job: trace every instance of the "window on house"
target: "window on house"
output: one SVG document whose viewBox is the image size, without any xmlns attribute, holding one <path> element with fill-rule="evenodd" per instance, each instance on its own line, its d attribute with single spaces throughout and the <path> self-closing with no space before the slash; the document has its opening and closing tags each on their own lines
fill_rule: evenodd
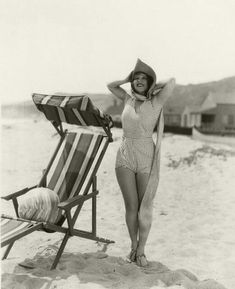
<svg viewBox="0 0 235 289">
<path fill-rule="evenodd" d="M 171 120 L 172 124 L 178 124 L 179 122 L 179 116 L 177 115 L 172 115 Z"/>
<path fill-rule="evenodd" d="M 228 115 L 223 115 L 222 118 L 222 123 L 225 125 L 229 124 L 228 123 Z"/>
<path fill-rule="evenodd" d="M 232 115 L 223 115 L 223 116 L 222 120 L 224 125 L 233 125 L 234 123 L 234 116 Z"/>
<path fill-rule="evenodd" d="M 168 115 L 164 115 L 164 117 L 165 123 L 169 123 L 169 116 Z"/>
<path fill-rule="evenodd" d="M 213 115 L 206 114 L 202 114 L 201 121 L 204 123 L 213 123 L 215 119 L 215 116 Z"/>
<path fill-rule="evenodd" d="M 178 125 L 180 122 L 180 116 L 178 115 L 164 115 L 165 123 L 165 124 L 172 125 Z"/>
<path fill-rule="evenodd" d="M 184 125 L 186 128 L 187 124 L 188 126 L 187 115 L 184 115 L 183 119 L 184 121 Z"/>
<path fill-rule="evenodd" d="M 228 115 L 228 125 L 233 125 L 234 123 L 234 116 L 232 115 Z"/>
</svg>

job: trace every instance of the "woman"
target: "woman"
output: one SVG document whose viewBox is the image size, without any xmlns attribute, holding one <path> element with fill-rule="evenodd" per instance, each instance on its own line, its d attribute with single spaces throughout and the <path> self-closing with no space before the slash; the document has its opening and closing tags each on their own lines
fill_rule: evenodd
<svg viewBox="0 0 235 289">
<path fill-rule="evenodd" d="M 145 255 L 145 246 L 151 225 L 152 217 L 153 199 L 156 193 L 159 177 L 160 151 L 161 138 L 163 131 L 163 117 L 162 108 L 166 100 L 170 96 L 175 84 L 175 80 L 171 79 L 164 83 L 156 83 L 156 75 L 153 69 L 138 58 L 135 68 L 126 79 L 109 83 L 108 88 L 117 97 L 126 102 L 122 114 L 122 120 L 123 136 L 121 145 L 117 153 L 115 169 L 118 182 L 124 198 L 126 213 L 126 221 L 131 241 L 131 251 L 129 255 L 130 261 L 135 262 L 140 266 L 147 266 L 148 262 Z M 130 82 L 132 90 L 130 95 L 120 86 Z M 158 129 L 156 145 L 153 140 L 153 134 L 156 124 Z"/>
</svg>

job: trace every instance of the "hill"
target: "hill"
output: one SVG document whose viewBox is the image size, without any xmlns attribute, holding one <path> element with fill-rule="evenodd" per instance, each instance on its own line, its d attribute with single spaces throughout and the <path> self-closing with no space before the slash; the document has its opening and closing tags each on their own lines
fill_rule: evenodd
<svg viewBox="0 0 235 289">
<path fill-rule="evenodd" d="M 176 85 L 172 95 L 166 103 L 166 107 L 175 107 L 182 108 L 186 105 L 196 105 L 201 104 L 206 96 L 211 92 L 220 95 L 222 100 L 225 93 L 234 93 L 235 98 L 235 76 L 215 81 L 204 83 L 196 84 L 180 85 Z M 41 115 L 30 99 L 30 101 L 23 102 L 15 104 L 7 105 L 2 105 L 2 117 L 11 118 L 21 118 L 28 117 L 33 118 L 42 116 Z M 119 116 L 121 113 L 123 108 L 123 104 L 120 100 L 115 98 L 112 94 L 92 94 L 88 93 L 87 95 L 92 99 L 96 106 L 105 112 L 113 116 Z"/>
<path fill-rule="evenodd" d="M 183 86 L 184 85 L 176 85 L 172 95 L 167 102 L 166 106 L 174 106 L 183 107 L 186 105 L 196 105 L 201 104 L 206 96 L 210 93 L 215 93 L 220 95 L 222 100 L 225 94 L 230 93 L 234 93 L 234 98 L 235 96 L 235 76 L 233 77 L 225 78 L 221 80 L 217 81 L 210 82 L 198 84 L 191 84 Z"/>
</svg>

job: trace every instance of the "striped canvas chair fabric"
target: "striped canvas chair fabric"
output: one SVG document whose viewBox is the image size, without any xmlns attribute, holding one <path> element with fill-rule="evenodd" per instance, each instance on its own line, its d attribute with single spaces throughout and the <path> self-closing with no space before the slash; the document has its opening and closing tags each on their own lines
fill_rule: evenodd
<svg viewBox="0 0 235 289">
<path fill-rule="evenodd" d="M 62 122 L 82 126 L 101 126 L 101 122 L 106 126 L 112 126 L 112 121 L 110 117 L 102 112 L 101 110 L 95 107 L 87 95 L 66 96 L 62 95 L 33 94 L 33 100 L 37 108 L 42 112 L 43 112 L 47 119 L 54 122 L 58 124 Z"/>
<path fill-rule="evenodd" d="M 79 133 L 71 133 L 71 132 L 66 135 L 52 164 L 47 173 L 47 182 L 46 187 L 57 193 L 61 202 L 62 202 L 77 195 L 84 195 L 87 193 L 87 189 L 92 180 L 92 173 L 94 172 L 94 168 L 97 164 L 98 160 L 101 156 L 102 152 L 107 145 L 107 137 L 99 134 Z"/>
<path fill-rule="evenodd" d="M 89 179 L 88 173 L 93 171 L 91 165 L 96 163 L 95 158 L 99 156 L 99 152 L 97 155 L 97 152 L 103 149 L 106 143 L 107 139 L 103 135 L 99 135 L 84 133 L 79 134 L 75 133 L 68 133 L 65 138 L 61 145 L 56 157 L 47 175 L 47 187 L 57 193 L 61 202 L 69 198 L 74 197 L 78 191 L 81 193 L 85 188 Z"/>
<path fill-rule="evenodd" d="M 22 237 L 32 232 L 41 228 L 42 227 L 42 223 L 37 223 L 32 221 L 28 222 L 26 220 L 14 219 L 8 216 L 2 215 L 1 222 L 1 246 L 3 247 L 8 244 L 9 244 L 17 238 L 17 239 Z"/>
</svg>

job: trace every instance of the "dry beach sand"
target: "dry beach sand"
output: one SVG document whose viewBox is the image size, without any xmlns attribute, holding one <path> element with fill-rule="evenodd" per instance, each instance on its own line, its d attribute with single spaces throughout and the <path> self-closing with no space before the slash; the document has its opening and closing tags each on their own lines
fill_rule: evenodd
<svg viewBox="0 0 235 289">
<path fill-rule="evenodd" d="M 69 241 L 56 270 L 48 270 L 62 237 L 61 233 L 47 234 L 43 232 L 35 232 L 16 242 L 8 258 L 1 263 L 2 288 L 11 289 L 15 288 L 52 289 L 56 288 L 71 289 L 76 288 L 87 289 L 116 288 L 120 289 L 134 288 L 209 289 L 235 288 L 235 173 L 235 150 L 227 145 L 207 144 L 187 136 L 165 134 L 162 144 L 161 178 L 154 205 L 154 219 L 146 250 L 146 254 L 150 262 L 149 267 L 143 269 L 125 261 L 130 246 L 124 218 L 124 204 L 115 177 L 114 169 L 115 155 L 120 142 L 121 130 L 113 128 L 114 142 L 110 144 L 98 174 L 98 186 L 100 193 L 98 199 L 98 235 L 115 241 L 115 244 L 106 246 L 92 241 L 73 237 Z M 2 120 L 2 185 L 2 195 L 37 183 L 53 151 L 58 138 L 53 128 L 48 122 L 27 120 Z M 90 204 L 87 204 L 81 212 L 77 225 L 80 229 L 90 227 Z M 11 204 L 2 201 L 1 210 L 9 214 L 13 212 Z M 17 265 L 22 261 L 35 266 L 32 270 Z"/>
</svg>

